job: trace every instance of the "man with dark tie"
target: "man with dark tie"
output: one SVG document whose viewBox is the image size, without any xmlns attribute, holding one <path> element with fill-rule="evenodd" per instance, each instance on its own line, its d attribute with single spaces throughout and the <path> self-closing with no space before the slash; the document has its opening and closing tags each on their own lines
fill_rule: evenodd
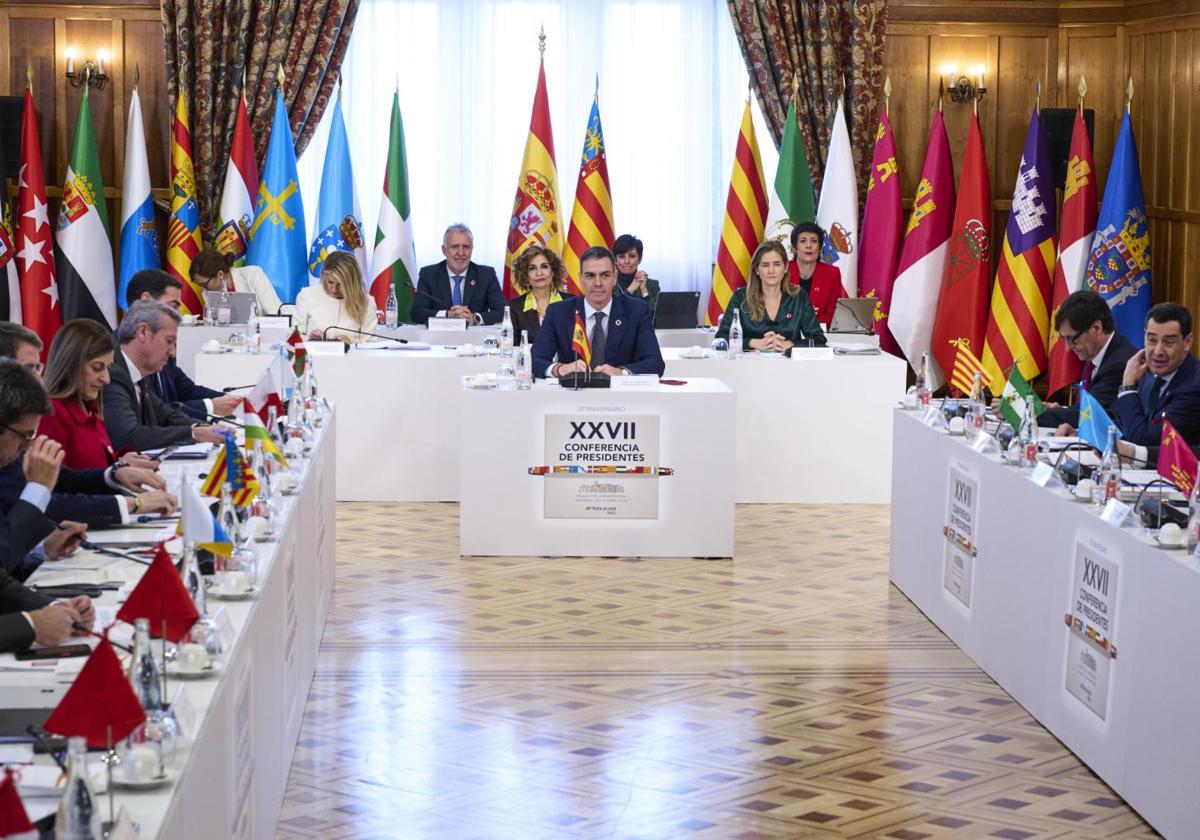
<svg viewBox="0 0 1200 840">
<path fill-rule="evenodd" d="M 1188 309 L 1177 303 L 1160 303 L 1151 308 L 1146 316 L 1144 349 L 1131 356 L 1125 368 L 1120 390 L 1113 407 L 1115 419 L 1127 443 L 1137 446 L 1158 446 L 1161 435 L 1161 420 L 1165 416 L 1189 444 L 1200 444 L 1200 363 L 1192 354 L 1192 317 Z"/>
<path fill-rule="evenodd" d="M 104 420 L 112 443 L 116 448 L 127 447 L 142 450 L 195 442 L 220 443 L 224 437 L 211 426 L 196 423 L 192 417 L 178 409 L 169 407 L 150 390 L 148 379 L 163 368 L 175 347 L 180 319 L 179 314 L 169 306 L 157 302 L 139 301 L 132 305 L 118 327 L 117 338 L 119 346 L 110 369 L 111 380 L 103 389 Z"/>
<path fill-rule="evenodd" d="M 1082 363 L 1082 385 L 1110 414 L 1116 398 L 1126 364 L 1137 350 L 1125 337 L 1116 332 L 1111 310 L 1102 296 L 1091 290 L 1081 290 L 1073 293 L 1064 300 L 1056 312 L 1054 326 L 1060 338 Z M 1079 407 L 1055 407 L 1051 406 L 1037 419 L 1041 426 L 1057 427 L 1061 424 L 1078 425 Z"/>
<path fill-rule="evenodd" d="M 592 369 L 609 375 L 636 374 L 663 375 L 665 366 L 654 330 L 648 305 L 638 297 L 612 294 L 617 281 L 615 257 L 606 247 L 593 247 L 585 250 L 580 259 L 580 275 L 584 294 L 551 304 L 547 309 L 543 323 L 532 346 L 533 372 L 535 377 L 561 377 L 587 370 L 587 364 L 572 351 L 572 339 L 578 314 L 588 335 Z"/>
<path fill-rule="evenodd" d="M 473 235 L 465 224 L 451 224 L 443 236 L 442 254 L 446 257 L 443 261 L 420 269 L 411 312 L 412 321 L 423 324 L 432 316 L 462 318 L 470 324 L 497 324 L 503 319 L 505 304 L 495 270 L 489 266 L 478 265 L 471 261 L 473 249 Z"/>
</svg>

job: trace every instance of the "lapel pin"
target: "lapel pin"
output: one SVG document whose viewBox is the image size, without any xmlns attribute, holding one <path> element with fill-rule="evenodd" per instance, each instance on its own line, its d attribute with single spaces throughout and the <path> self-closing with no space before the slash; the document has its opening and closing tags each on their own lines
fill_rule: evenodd
<svg viewBox="0 0 1200 840">
<path fill-rule="evenodd" d="M 614 321 L 615 326 L 620 327 L 622 323 L 620 319 L 618 319 Z"/>
<path fill-rule="evenodd" d="M 792 318 L 792 314 L 793 313 L 789 312 L 785 314 L 787 319 L 791 319 Z"/>
</svg>

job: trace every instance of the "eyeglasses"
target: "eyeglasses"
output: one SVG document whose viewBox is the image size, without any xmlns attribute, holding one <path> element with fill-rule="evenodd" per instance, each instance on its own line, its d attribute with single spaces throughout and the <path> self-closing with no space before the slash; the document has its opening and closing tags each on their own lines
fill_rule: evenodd
<svg viewBox="0 0 1200 840">
<path fill-rule="evenodd" d="M 1073 335 L 1069 335 L 1059 332 L 1060 339 L 1065 342 L 1070 346 L 1074 346 L 1076 343 L 1088 330 L 1084 330 Z"/>
<path fill-rule="evenodd" d="M 41 376 L 45 369 L 45 365 L 39 361 L 35 363 L 24 364 L 23 367 L 37 376 Z"/>
<path fill-rule="evenodd" d="M 26 443 L 30 442 L 36 437 L 36 429 L 31 431 L 25 432 L 19 431 L 6 424 L 0 424 L 0 428 L 9 431 Z"/>
</svg>

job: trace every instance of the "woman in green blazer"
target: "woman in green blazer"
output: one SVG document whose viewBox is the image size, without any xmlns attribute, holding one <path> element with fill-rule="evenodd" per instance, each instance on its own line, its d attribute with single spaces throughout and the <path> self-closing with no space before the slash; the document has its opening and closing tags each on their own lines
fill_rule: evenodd
<svg viewBox="0 0 1200 840">
<path fill-rule="evenodd" d="M 752 258 L 748 286 L 735 291 L 726 307 L 716 337 L 728 338 L 734 310 L 738 309 L 745 349 L 785 351 L 795 346 L 825 346 L 826 340 L 808 296 L 801 287 L 788 282 L 788 260 L 786 251 L 780 241 L 768 240 L 759 245 Z"/>
<path fill-rule="evenodd" d="M 618 277 L 617 285 L 622 293 L 641 298 L 649 305 L 652 321 L 655 316 L 658 298 L 661 291 L 659 281 L 650 278 L 639 268 L 643 257 L 643 242 L 638 238 L 629 234 L 622 234 L 616 238 L 613 250 Z"/>
</svg>

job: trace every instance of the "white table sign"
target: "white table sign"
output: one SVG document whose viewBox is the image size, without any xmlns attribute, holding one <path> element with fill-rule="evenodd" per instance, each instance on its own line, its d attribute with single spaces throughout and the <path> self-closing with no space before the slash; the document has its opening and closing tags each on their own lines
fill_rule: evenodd
<svg viewBox="0 0 1200 840">
<path fill-rule="evenodd" d="M 945 538 L 943 577 L 943 588 L 966 607 L 970 609 L 974 561 L 977 553 L 976 544 L 979 497 L 979 482 L 967 466 L 960 463 L 951 463 L 947 487 L 947 510 L 943 534 Z"/>
<path fill-rule="evenodd" d="M 583 406 L 584 412 L 546 415 L 546 464 L 551 467 L 614 468 L 658 467 L 659 463 L 659 417 L 655 415 L 625 415 L 621 409 L 596 415 L 592 406 Z M 544 515 L 547 519 L 657 519 L 659 508 L 659 480 L 656 476 L 605 472 L 583 472 L 568 474 L 551 474 L 545 478 Z"/>
<path fill-rule="evenodd" d="M 1108 546 L 1090 537 L 1082 537 L 1077 540 L 1070 605 L 1071 612 L 1066 617 L 1069 630 L 1065 689 L 1102 720 L 1106 719 L 1112 661 L 1115 656 L 1113 638 L 1116 614 L 1119 564 Z"/>
<path fill-rule="evenodd" d="M 465 332 L 467 328 L 468 324 L 465 319 L 456 317 L 435 317 L 429 317 L 427 326 L 430 331 L 446 331 Z"/>
</svg>

